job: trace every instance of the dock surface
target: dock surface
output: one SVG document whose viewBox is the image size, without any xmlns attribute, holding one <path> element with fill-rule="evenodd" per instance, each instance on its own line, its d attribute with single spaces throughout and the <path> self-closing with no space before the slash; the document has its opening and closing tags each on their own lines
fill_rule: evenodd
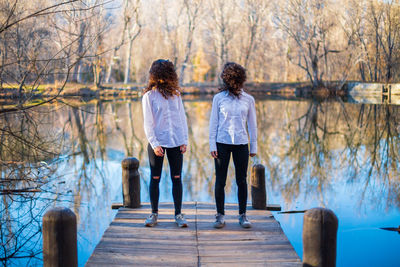
<svg viewBox="0 0 400 267">
<path fill-rule="evenodd" d="M 283 266 L 287 267 L 301 266 L 301 261 L 276 220 L 269 211 L 252 209 L 249 205 L 247 213 L 253 228 L 245 229 L 238 224 L 238 204 L 226 204 L 225 227 L 221 229 L 212 228 L 215 217 L 215 208 L 214 204 L 194 202 L 187 202 L 183 204 L 182 210 L 189 224 L 189 228 L 178 228 L 174 222 L 173 209 L 173 203 L 160 204 L 158 224 L 154 227 L 144 227 L 144 220 L 151 213 L 150 204 L 144 204 L 140 209 L 132 209 L 120 208 L 115 218 L 105 232 L 100 242 L 87 262 L 86 266 Z"/>
</svg>

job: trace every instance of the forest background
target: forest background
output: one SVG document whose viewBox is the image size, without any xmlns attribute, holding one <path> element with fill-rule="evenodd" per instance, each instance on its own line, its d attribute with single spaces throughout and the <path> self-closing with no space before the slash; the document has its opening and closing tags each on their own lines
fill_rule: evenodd
<svg viewBox="0 0 400 267">
<path fill-rule="evenodd" d="M 41 90 L 44 84 L 52 84 L 54 88 L 62 89 L 66 83 L 93 84 L 97 86 L 113 83 L 128 83 L 145 84 L 150 63 L 157 58 L 169 58 L 175 65 L 182 84 L 205 83 L 218 84 L 218 76 L 223 64 L 228 61 L 238 62 L 248 70 L 248 82 L 309 82 L 315 87 L 326 85 L 326 81 L 345 81 L 352 80 L 366 82 L 399 82 L 400 75 L 400 0 L 284 0 L 150 0 L 75 0 L 65 1 L 43 0 L 28 1 L 24 0 L 0 0 L 0 88 L 14 87 L 25 93 L 34 90 Z"/>
</svg>

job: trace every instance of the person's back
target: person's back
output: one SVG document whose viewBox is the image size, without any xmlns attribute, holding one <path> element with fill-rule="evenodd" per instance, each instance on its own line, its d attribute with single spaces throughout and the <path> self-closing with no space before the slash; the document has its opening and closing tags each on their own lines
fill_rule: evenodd
<svg viewBox="0 0 400 267">
<path fill-rule="evenodd" d="M 210 120 L 209 139 L 211 156 L 214 158 L 216 179 L 215 184 L 215 198 L 217 211 L 216 220 L 214 224 L 214 228 L 222 228 L 225 224 L 224 217 L 225 213 L 224 209 L 225 193 L 224 189 L 226 184 L 227 174 L 231 153 L 232 155 L 235 168 L 236 181 L 238 188 L 239 216 L 239 222 L 242 227 L 247 228 L 252 227 L 246 216 L 247 194 L 247 183 L 246 179 L 248 166 L 248 160 L 249 154 L 252 158 L 257 152 L 257 128 L 255 104 L 254 98 L 243 91 L 243 85 L 246 79 L 245 69 L 238 64 L 232 62 L 226 64 L 221 74 L 223 85 L 221 92 L 214 96 Z M 249 136 L 250 138 L 250 152 L 249 149 Z M 247 124 L 248 135 L 246 129 Z"/>
<path fill-rule="evenodd" d="M 231 96 L 228 91 L 223 91 L 215 95 L 213 101 L 219 110 L 218 124 L 216 142 L 224 143 L 239 144 L 248 144 L 247 126 L 249 111 L 255 104 L 254 98 L 242 90 L 240 98 Z M 256 134 L 256 125 L 254 122 L 249 130 L 251 140 L 256 139 L 251 135 Z M 256 147 L 254 144 L 250 144 L 251 148 Z"/>
<path fill-rule="evenodd" d="M 166 147 L 173 147 L 180 146 L 182 143 L 187 144 L 187 133 L 186 118 L 180 95 L 175 95 L 165 98 L 155 87 L 152 90 L 145 93 L 142 98 L 143 105 L 152 109 L 144 111 L 144 118 L 145 122 L 151 121 L 153 118 L 153 123 L 145 123 L 145 131 L 148 138 L 150 136 L 152 147 L 156 147 L 161 143 Z M 155 136 L 151 136 L 153 131 Z M 158 143 L 155 142 L 157 139 Z"/>
<path fill-rule="evenodd" d="M 149 142 L 148 149 L 150 168 L 150 184 L 149 189 L 152 212 L 145 222 L 145 226 L 151 227 L 157 224 L 158 214 L 159 190 L 159 186 L 162 170 L 164 155 L 167 155 L 170 168 L 171 179 L 173 184 L 172 191 L 175 209 L 175 221 L 179 227 L 187 227 L 187 223 L 181 211 L 182 201 L 182 181 L 181 177 L 183 160 L 183 155 L 186 151 L 188 140 L 188 134 L 186 117 L 178 85 L 178 79 L 173 64 L 167 60 L 155 60 L 151 67 L 148 87 L 145 89 L 142 101 L 144 120 L 144 131 Z"/>
</svg>

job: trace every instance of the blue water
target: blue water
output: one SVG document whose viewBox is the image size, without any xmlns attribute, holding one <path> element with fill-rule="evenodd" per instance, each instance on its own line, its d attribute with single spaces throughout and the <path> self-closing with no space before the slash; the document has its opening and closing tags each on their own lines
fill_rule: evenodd
<svg viewBox="0 0 400 267">
<path fill-rule="evenodd" d="M 400 110 L 395 106 L 360 105 L 336 102 L 316 103 L 309 101 L 263 100 L 257 99 L 257 110 L 259 129 L 259 155 L 250 161 L 250 165 L 261 162 L 266 168 L 266 183 L 269 203 L 280 204 L 284 211 L 309 209 L 315 207 L 324 207 L 333 210 L 339 219 L 337 254 L 337 266 L 400 266 L 400 254 L 396 253 L 400 245 L 400 235 L 396 232 L 383 231 L 379 227 L 396 227 L 400 225 L 400 177 L 399 172 L 400 136 L 397 129 L 400 124 Z M 41 227 L 41 218 L 46 210 L 54 206 L 67 206 L 78 215 L 78 247 L 79 265 L 83 266 L 116 213 L 110 208 L 112 203 L 122 202 L 121 173 L 120 162 L 127 156 L 134 156 L 140 160 L 141 187 L 141 201 L 149 202 L 148 190 L 149 174 L 146 148 L 147 144 L 142 127 L 141 103 L 137 101 L 92 103 L 79 106 L 78 112 L 69 106 L 48 106 L 31 116 L 40 123 L 40 133 L 43 139 L 55 138 L 60 145 L 59 156 L 44 161 L 52 168 L 40 189 L 44 192 L 4 198 L 0 206 L 2 223 L 11 226 L 2 228 L 2 242 L 17 244 L 22 238 L 15 240 L 10 233 L 22 233 L 21 237 L 29 240 L 15 255 L 27 258 L 12 258 L 2 264 L 9 266 L 41 266 L 41 234 L 32 235 Z M 211 106 L 210 100 L 185 100 L 189 126 L 189 151 L 185 154 L 183 169 L 184 201 L 213 202 L 213 192 L 214 178 L 213 163 L 208 151 L 208 119 Z M 302 257 L 302 214 L 280 214 L 274 211 L 274 216 L 279 222 L 299 256 Z M 165 164 L 160 186 L 160 202 L 172 202 L 171 185 L 168 168 Z M 237 203 L 233 167 L 231 165 L 226 190 L 226 202 Z M 13 252 L 13 246 L 2 246 L 0 258 Z M 5 176 L 13 169 L 9 167 L 2 172 Z M 14 118 L 13 127 L 19 127 L 18 120 Z"/>
</svg>

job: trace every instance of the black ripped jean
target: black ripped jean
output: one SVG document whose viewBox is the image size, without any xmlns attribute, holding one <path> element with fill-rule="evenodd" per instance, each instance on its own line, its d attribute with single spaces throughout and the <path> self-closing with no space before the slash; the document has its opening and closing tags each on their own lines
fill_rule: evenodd
<svg viewBox="0 0 400 267">
<path fill-rule="evenodd" d="M 167 156 L 170 168 L 170 172 L 172 181 L 172 192 L 174 201 L 175 211 L 175 215 L 179 214 L 181 213 L 182 199 L 182 185 L 181 176 L 183 160 L 183 155 L 180 150 L 180 147 L 168 148 L 163 148 L 164 152 Z M 149 189 L 150 193 L 150 199 L 153 213 L 158 213 L 159 193 L 159 185 L 161 176 L 164 157 L 160 157 L 155 155 L 154 151 L 150 144 L 148 146 L 148 152 L 150 165 L 151 175 L 150 185 Z"/>
<path fill-rule="evenodd" d="M 215 189 L 215 198 L 216 202 L 217 212 L 221 214 L 225 214 L 224 211 L 225 193 L 224 189 L 226 184 L 228 167 L 230 159 L 231 153 L 232 153 L 235 169 L 236 181 L 238 189 L 239 215 L 246 212 L 247 198 L 247 181 L 246 181 L 248 165 L 249 153 L 248 144 L 240 145 L 233 145 L 229 144 L 217 143 L 218 158 L 214 159 L 215 163 L 216 176 Z"/>
</svg>

